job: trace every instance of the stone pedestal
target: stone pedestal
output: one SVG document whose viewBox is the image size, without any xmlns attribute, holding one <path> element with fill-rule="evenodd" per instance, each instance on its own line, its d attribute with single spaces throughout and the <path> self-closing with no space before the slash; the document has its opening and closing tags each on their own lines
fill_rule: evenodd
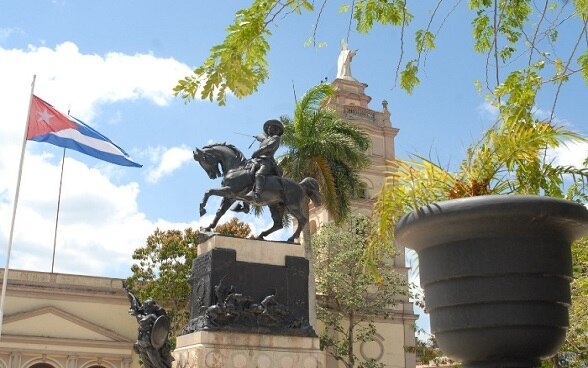
<svg viewBox="0 0 588 368">
<path fill-rule="evenodd" d="M 192 291 L 190 310 L 190 322 L 182 334 L 203 330 L 215 330 L 264 333 L 316 337 L 315 331 L 308 324 L 308 281 L 309 263 L 303 256 L 303 246 L 286 243 L 251 240 L 216 235 L 198 246 L 198 256 L 193 262 L 190 280 Z"/>
<path fill-rule="evenodd" d="M 241 333 L 214 331 L 200 331 L 178 337 L 176 349 L 173 354 L 175 359 L 174 368 L 326 368 L 326 357 L 324 352 L 320 351 L 318 338 L 295 336 L 280 336 L 276 335 Z"/>
<path fill-rule="evenodd" d="M 194 260 L 190 280 L 192 290 L 190 322 L 181 335 L 177 337 L 174 368 L 262 368 L 266 367 L 287 368 L 291 367 L 322 368 L 326 366 L 325 352 L 320 351 L 319 340 L 308 322 L 308 262 L 304 257 L 303 246 L 286 243 L 262 241 L 227 237 L 216 235 L 198 246 L 198 257 Z"/>
</svg>

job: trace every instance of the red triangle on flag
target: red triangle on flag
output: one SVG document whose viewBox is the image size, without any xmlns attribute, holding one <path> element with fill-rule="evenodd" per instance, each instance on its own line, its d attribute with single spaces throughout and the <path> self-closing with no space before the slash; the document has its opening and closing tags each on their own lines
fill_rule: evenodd
<svg viewBox="0 0 588 368">
<path fill-rule="evenodd" d="M 27 141 L 35 137 L 45 135 L 50 133 L 72 128 L 74 129 L 78 126 L 66 116 L 41 99 L 34 95 L 32 96 L 31 109 L 29 115 L 28 129 L 27 134 Z"/>
</svg>

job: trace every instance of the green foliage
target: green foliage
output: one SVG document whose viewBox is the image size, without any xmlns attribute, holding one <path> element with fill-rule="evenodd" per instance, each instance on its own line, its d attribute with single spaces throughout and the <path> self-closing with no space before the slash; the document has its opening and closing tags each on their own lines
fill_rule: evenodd
<svg viewBox="0 0 588 368">
<path fill-rule="evenodd" d="M 368 33 L 373 27 L 374 23 L 378 23 L 384 25 L 392 25 L 396 26 L 408 24 L 413 16 L 409 13 L 403 0 L 393 0 L 389 1 L 373 0 L 359 0 L 355 2 L 355 6 L 353 12 L 353 17 L 357 23 L 356 30 L 360 33 Z"/>
<path fill-rule="evenodd" d="M 183 231 L 173 230 L 162 231 L 157 229 L 147 238 L 145 246 L 136 249 L 131 257 L 136 261 L 131 267 L 132 275 L 125 281 L 128 288 L 143 301 L 151 297 L 159 304 L 165 308 L 171 321 L 171 335 L 176 336 L 187 323 L 189 316 L 188 306 L 190 293 L 190 288 L 187 281 L 191 270 L 192 261 L 197 255 L 196 247 L 200 242 L 199 232 L 188 228 Z"/>
<path fill-rule="evenodd" d="M 314 178 L 318 181 L 327 212 L 338 222 L 350 212 L 350 199 L 364 188 L 359 177 L 360 170 L 368 165 L 368 159 L 365 152 L 369 146 L 370 139 L 361 129 L 339 118 L 336 112 L 324 106 L 334 94 L 333 86 L 321 83 L 310 89 L 296 104 L 293 118 L 281 117 L 285 129 L 281 143 L 288 149 L 278 160 L 278 164 L 285 176 L 298 180 L 308 177 Z M 310 227 L 306 225 L 303 230 L 303 239 L 305 258 L 312 260 L 312 253 Z M 313 262 L 309 264 L 309 295 L 315 295 L 314 272 Z M 311 323 L 314 323 L 314 301 L 312 297 L 310 306 L 311 312 Z"/>
<path fill-rule="evenodd" d="M 560 86 L 577 72 L 588 82 L 588 59 L 585 42 L 574 45 L 558 43 L 560 30 L 564 29 L 568 35 L 578 34 L 578 40 L 586 39 L 586 25 L 588 18 L 588 0 L 574 0 L 572 6 L 565 0 L 546 1 L 542 4 L 534 3 L 529 0 L 470 0 L 468 4 L 473 15 L 472 20 L 473 51 L 486 54 L 486 87 L 493 98 L 498 98 L 494 90 L 506 80 L 540 62 L 554 64 L 553 75 L 545 70 L 541 71 L 541 80 L 553 80 Z M 179 81 L 173 92 L 187 100 L 198 97 L 225 104 L 228 90 L 240 99 L 254 92 L 268 77 L 267 54 L 270 46 L 268 40 L 271 35 L 268 27 L 291 14 L 301 14 L 305 12 L 319 12 L 317 22 L 324 18 L 325 1 L 318 11 L 314 9 L 313 3 L 305 0 L 294 0 L 283 3 L 263 0 L 251 0 L 250 7 L 237 11 L 233 24 L 228 27 L 226 37 L 223 42 L 211 48 L 209 57 L 189 76 Z M 450 21 L 463 22 L 463 19 L 450 19 L 454 9 L 444 9 L 444 1 L 437 2 L 427 13 L 415 15 L 411 12 L 405 0 L 356 0 L 350 4 L 344 3 L 338 7 L 339 13 L 350 12 L 357 33 L 369 33 L 376 24 L 400 28 L 400 56 L 399 65 L 403 64 L 405 39 L 403 35 L 408 26 L 415 22 L 427 24 L 426 29 L 416 29 L 414 38 L 416 57 L 409 57 L 404 69 L 398 68 L 396 72 L 402 88 L 410 94 L 419 83 L 421 54 L 434 48 L 437 34 L 430 31 L 432 26 L 439 22 L 439 31 Z M 510 94 L 510 87 L 508 83 L 502 85 L 503 93 Z M 447 12 L 441 21 L 436 21 L 443 9 Z M 317 45 L 313 34 L 307 44 Z M 550 52 L 561 56 L 550 59 Z M 535 94 L 542 90 L 540 84 L 535 90 Z M 563 65 L 560 60 L 568 60 Z M 457 2 L 454 7 L 463 5 Z"/>
<path fill-rule="evenodd" d="M 260 0 L 254 0 L 251 7 L 238 11 L 232 24 L 227 29 L 227 35 L 222 43 L 211 48 L 210 55 L 201 66 L 195 68 L 192 75 L 180 80 L 173 92 L 188 101 L 198 96 L 203 99 L 217 100 L 220 105 L 225 105 L 227 89 L 239 98 L 249 95 L 257 90 L 259 84 L 264 82 L 269 74 L 267 67 L 266 56 L 270 46 L 266 38 L 272 34 L 267 28 L 267 18 L 276 4 L 270 1 Z M 291 2 L 293 8 L 298 11 L 302 8 L 308 8 L 309 4 L 305 1 L 299 2 Z"/>
<path fill-rule="evenodd" d="M 477 52 L 483 53 L 488 51 L 491 49 L 492 41 L 494 34 L 494 29 L 490 25 L 490 17 L 483 11 L 478 11 L 477 16 L 472 22 L 473 27 L 473 31 L 475 40 L 474 49 Z"/>
<path fill-rule="evenodd" d="M 470 0 L 469 3 L 469 8 L 473 10 L 474 10 L 491 6 L 493 2 L 492 0 Z"/>
<path fill-rule="evenodd" d="M 221 44 L 213 46 L 207 59 L 198 67 L 193 70 L 193 74 L 179 81 L 172 91 L 187 101 L 197 98 L 215 100 L 221 105 L 225 105 L 228 90 L 237 97 L 242 98 L 257 91 L 259 85 L 268 78 L 267 55 L 270 47 L 268 39 L 271 35 L 268 26 L 276 21 L 279 15 L 300 14 L 305 11 L 314 12 L 313 3 L 305 0 L 295 0 L 284 3 L 262 0 L 252 0 L 250 7 L 238 11 L 233 22 L 227 29 L 226 37 Z M 361 33 L 368 33 L 375 23 L 405 27 L 412 18 L 403 0 L 382 1 L 378 0 L 358 0 L 351 11 L 356 22 L 356 30 Z M 349 10 L 349 6 L 341 6 L 339 10 L 343 12 Z M 431 37 L 427 35 L 425 44 L 430 45 Z"/>
<path fill-rule="evenodd" d="M 375 211 L 379 221 L 372 236 L 377 242 L 368 248 L 367 259 L 380 259 L 381 244 L 392 245 L 394 227 L 397 221 L 406 213 L 420 206 L 443 200 L 489 194 L 536 194 L 568 199 L 586 203 L 586 185 L 588 181 L 588 169 L 556 165 L 547 158 L 547 151 L 571 142 L 588 142 L 586 138 L 569 130 L 538 120 L 526 121 L 530 114 L 519 105 L 514 104 L 504 108 L 505 119 L 486 131 L 482 138 L 467 149 L 465 158 L 457 171 L 452 172 L 423 157 L 416 156 L 406 160 L 398 160 L 391 163 L 392 169 L 387 175 L 386 183 L 377 201 Z"/>
<path fill-rule="evenodd" d="M 584 54 L 581 55 L 578 59 L 578 64 L 580 65 L 581 71 L 584 79 L 588 84 L 588 50 L 586 50 Z"/>
<path fill-rule="evenodd" d="M 565 363 L 562 365 L 571 368 L 579 368 L 586 367 L 588 363 L 588 328 L 588 236 L 572 244 L 572 251 L 574 279 L 571 284 L 572 302 L 569 312 L 569 327 L 567 332 L 565 341 L 557 355 L 543 362 L 542 366 L 551 368 L 562 367 L 561 361 Z"/>
<path fill-rule="evenodd" d="M 360 361 L 356 355 L 356 343 L 373 341 L 376 331 L 374 322 L 375 318 L 388 318 L 391 314 L 395 299 L 406 291 L 406 281 L 394 270 L 392 265 L 382 262 L 378 265 L 382 276 L 378 281 L 373 274 L 366 271 L 361 262 L 364 251 L 367 244 L 366 240 L 370 230 L 370 220 L 365 216 L 351 215 L 339 225 L 328 223 L 313 238 L 313 251 L 316 273 L 317 291 L 320 296 L 317 311 L 317 315 L 325 327 L 319 333 L 321 348 L 348 367 L 378 367 L 382 365 L 373 361 Z"/>
<path fill-rule="evenodd" d="M 362 190 L 359 171 L 367 166 L 369 162 L 365 152 L 369 146 L 369 137 L 359 128 L 339 118 L 336 112 L 323 106 L 334 93 L 331 85 L 321 83 L 310 89 L 296 104 L 293 118 L 282 117 L 285 127 L 282 143 L 287 149 L 286 153 L 278 158 L 278 163 L 285 176 L 298 180 L 308 177 L 313 177 L 319 181 L 321 193 L 325 199 L 325 206 L 336 221 L 342 220 L 349 211 L 351 199 Z"/>
<path fill-rule="evenodd" d="M 579 16 L 585 20 L 588 15 L 588 1 L 586 0 L 574 0 L 574 7 L 576 11 L 578 16 Z"/>
<path fill-rule="evenodd" d="M 418 74 L 418 64 L 417 60 L 410 60 L 406 65 L 405 69 L 401 73 L 400 80 L 400 84 L 403 89 L 407 91 L 411 95 L 415 87 L 419 85 L 420 81 L 417 76 Z"/>
<path fill-rule="evenodd" d="M 574 270 L 574 279 L 571 285 L 572 297 L 572 304 L 570 308 L 570 326 L 563 346 L 560 351 L 565 352 L 568 363 L 570 367 L 585 367 L 588 363 L 588 258 L 588 236 L 572 244 L 572 251 Z"/>
<path fill-rule="evenodd" d="M 163 231 L 157 228 L 146 240 L 146 244 L 134 250 L 132 257 L 135 262 L 131 267 L 132 275 L 126 279 L 125 285 L 142 301 L 151 298 L 166 309 L 171 321 L 171 336 L 177 336 L 188 322 L 189 316 L 189 302 L 191 290 L 188 281 L 193 261 L 197 256 L 197 245 L 208 238 L 199 232 L 187 227 L 184 231 L 176 230 Z M 250 236 L 250 227 L 234 218 L 229 222 L 218 226 L 214 229 L 221 234 L 242 237 Z"/>
<path fill-rule="evenodd" d="M 415 35 L 415 39 L 416 49 L 419 54 L 427 50 L 434 49 L 435 45 L 434 41 L 435 37 L 433 33 L 429 31 L 423 30 L 418 30 Z"/>
<path fill-rule="evenodd" d="M 561 59 L 558 58 L 554 60 L 555 74 L 553 80 L 556 83 L 565 82 L 568 80 L 569 76 L 565 75 L 565 71 L 566 71 L 564 63 Z"/>
<path fill-rule="evenodd" d="M 523 70 L 515 71 L 508 76 L 505 81 L 495 88 L 495 98 L 492 103 L 499 108 L 500 118 L 503 119 L 506 126 L 516 126 L 517 123 L 528 124 L 534 122 L 533 111 L 538 90 L 541 88 L 543 80 L 538 73 L 544 66 L 543 62 L 539 62 Z M 507 99 L 506 103 L 500 103 L 505 98 Z"/>
<path fill-rule="evenodd" d="M 417 365 L 429 365 L 430 362 L 437 360 L 442 357 L 443 354 L 439 348 L 435 339 L 434 335 L 428 335 L 427 338 L 417 335 L 415 346 L 405 348 L 405 351 L 415 353 L 417 361 Z"/>
</svg>

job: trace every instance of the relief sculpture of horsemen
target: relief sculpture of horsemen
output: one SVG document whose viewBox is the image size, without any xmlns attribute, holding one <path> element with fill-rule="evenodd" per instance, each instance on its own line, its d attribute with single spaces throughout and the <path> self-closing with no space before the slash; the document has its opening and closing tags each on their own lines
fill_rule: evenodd
<svg viewBox="0 0 588 368">
<path fill-rule="evenodd" d="M 273 226 L 259 234 L 258 239 L 262 239 L 273 232 L 283 228 L 284 215 L 289 212 L 297 221 L 297 228 L 287 242 L 292 242 L 299 237 L 302 230 L 308 222 L 308 207 L 310 199 L 318 207 L 321 202 L 318 182 L 312 178 L 305 178 L 300 183 L 282 176 L 274 156 L 280 145 L 284 127 L 279 120 L 269 120 L 263 125 L 264 135 L 255 137 L 260 143 L 259 148 L 254 152 L 250 161 L 234 146 L 226 143 L 212 144 L 193 151 L 194 158 L 202 167 L 211 179 L 222 177 L 221 187 L 209 190 L 205 193 L 200 206 L 200 216 L 206 213 L 205 207 L 210 196 L 214 195 L 224 197 L 212 223 L 205 230 L 210 231 L 215 227 L 220 219 L 235 202 L 240 200 L 244 204 L 236 206 L 236 210 L 247 212 L 250 204 L 269 207 L 273 222 Z"/>
</svg>

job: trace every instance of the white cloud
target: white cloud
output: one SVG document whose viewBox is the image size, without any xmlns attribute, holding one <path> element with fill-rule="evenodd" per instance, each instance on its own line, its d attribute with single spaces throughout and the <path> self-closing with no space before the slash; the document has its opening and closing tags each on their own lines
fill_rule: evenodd
<svg viewBox="0 0 588 368">
<path fill-rule="evenodd" d="M 183 229 L 187 227 L 199 228 L 211 221 L 212 215 L 204 217 L 193 223 L 173 223 L 162 219 L 148 220 L 137 205 L 137 199 L 140 189 L 136 182 L 130 182 L 120 185 L 114 184 L 104 171 L 89 167 L 73 158 L 65 158 L 63 184 L 57 240 L 55 272 L 125 277 L 129 273 L 133 250 L 145 244 L 145 239 L 156 229 Z M 51 264 L 60 172 L 61 168 L 51 155 L 27 155 L 22 180 L 20 197 L 16 220 L 11 267 L 31 270 L 50 271 Z M 4 248 L 7 243 L 11 219 L 13 188 L 3 191 L 9 194 L 0 196 L 0 242 Z"/>
<path fill-rule="evenodd" d="M 478 110 L 481 116 L 489 120 L 493 120 L 497 118 L 498 116 L 498 109 L 489 102 L 485 100 L 485 102 L 481 104 L 478 106 Z"/>
<path fill-rule="evenodd" d="M 556 165 L 567 166 L 573 166 L 579 168 L 584 168 L 583 162 L 588 158 L 588 143 L 573 142 L 571 143 L 567 143 L 554 150 L 552 149 L 548 150 L 547 155 L 548 161 L 553 161 Z M 536 119 L 545 120 L 552 119 L 553 124 L 560 126 L 573 127 L 573 124 L 568 121 L 561 119 L 555 116 L 553 118 L 550 111 L 544 110 L 534 106 L 533 111 L 533 115 Z M 490 104 L 488 101 L 479 106 L 480 113 L 483 117 L 495 119 L 498 117 L 498 109 Z"/>
<path fill-rule="evenodd" d="M 147 173 L 147 180 L 150 182 L 155 183 L 163 177 L 172 173 L 179 168 L 185 163 L 190 161 L 192 158 L 192 151 L 188 148 L 184 146 L 179 147 L 174 147 L 167 149 L 168 148 L 159 147 L 154 149 L 150 149 L 151 160 L 159 163 L 156 167 Z"/>
<path fill-rule="evenodd" d="M 57 252 L 56 271 L 88 274 L 111 275 L 127 269 L 133 249 L 142 244 L 154 227 L 137 208 L 138 183 L 131 182 L 121 185 L 114 185 L 104 173 L 68 157 L 65 161 L 59 223 L 57 235 Z M 11 265 L 16 268 L 50 271 L 51 263 L 61 165 L 47 155 L 27 155 L 23 172 L 15 228 Z M 9 201 L 3 198 L 0 204 L 0 239 L 7 240 L 11 221 L 12 194 Z"/>
<path fill-rule="evenodd" d="M 65 42 L 53 48 L 31 46 L 26 50 L 0 48 L 0 101 L 5 101 L 0 122 L 0 224 L 0 267 L 4 267 L 12 214 L 24 128 L 27 113 L 32 77 L 37 74 L 35 93 L 65 112 L 71 106 L 72 114 L 84 120 L 90 120 L 99 112 L 101 104 L 139 99 L 145 99 L 159 105 L 166 105 L 173 98 L 171 90 L 178 79 L 191 72 L 189 67 L 173 59 L 156 57 L 150 54 L 127 55 L 113 52 L 103 56 L 83 53 L 72 42 Z M 139 183 L 125 180 L 126 170 L 135 170 L 97 162 L 93 168 L 68 156 L 65 162 L 56 254 L 55 271 L 60 272 L 123 277 L 129 274 L 132 250 L 144 244 L 145 240 L 157 227 L 182 228 L 186 225 L 199 228 L 201 223 L 185 224 L 173 224 L 160 219 L 149 220 L 136 203 L 140 188 Z M 28 145 L 24 162 L 10 268 L 50 271 L 61 165 L 61 151 L 50 145 L 34 143 Z M 164 159 L 159 167 L 159 176 L 173 171 L 172 164 Z M 169 161 L 182 156 L 182 148 L 168 150 Z M 46 148 L 49 153 L 36 153 Z M 201 222 L 211 221 L 206 216 Z"/>
<path fill-rule="evenodd" d="M 151 54 L 126 55 L 121 53 L 112 52 L 105 55 L 83 54 L 73 42 L 65 42 L 53 48 L 29 46 L 28 50 L 6 49 L 0 48 L 0 55 L 3 65 L 0 75 L 3 86 L 1 93 L 9 96 L 11 101 L 27 101 L 33 75 L 37 75 L 35 86 L 35 94 L 52 103 L 58 110 L 65 111 L 71 108 L 72 115 L 84 120 L 90 120 L 96 115 L 99 104 L 126 100 L 147 99 L 159 105 L 166 105 L 173 99 L 172 90 L 177 80 L 191 72 L 188 66 L 172 58 L 159 58 Z"/>
<path fill-rule="evenodd" d="M 555 164 L 563 166 L 573 166 L 577 168 L 584 168 L 583 162 L 588 158 L 588 143 L 576 142 L 572 142 L 574 143 L 569 143 L 554 150 L 550 150 L 548 153 L 548 159 L 552 159 Z"/>
</svg>

